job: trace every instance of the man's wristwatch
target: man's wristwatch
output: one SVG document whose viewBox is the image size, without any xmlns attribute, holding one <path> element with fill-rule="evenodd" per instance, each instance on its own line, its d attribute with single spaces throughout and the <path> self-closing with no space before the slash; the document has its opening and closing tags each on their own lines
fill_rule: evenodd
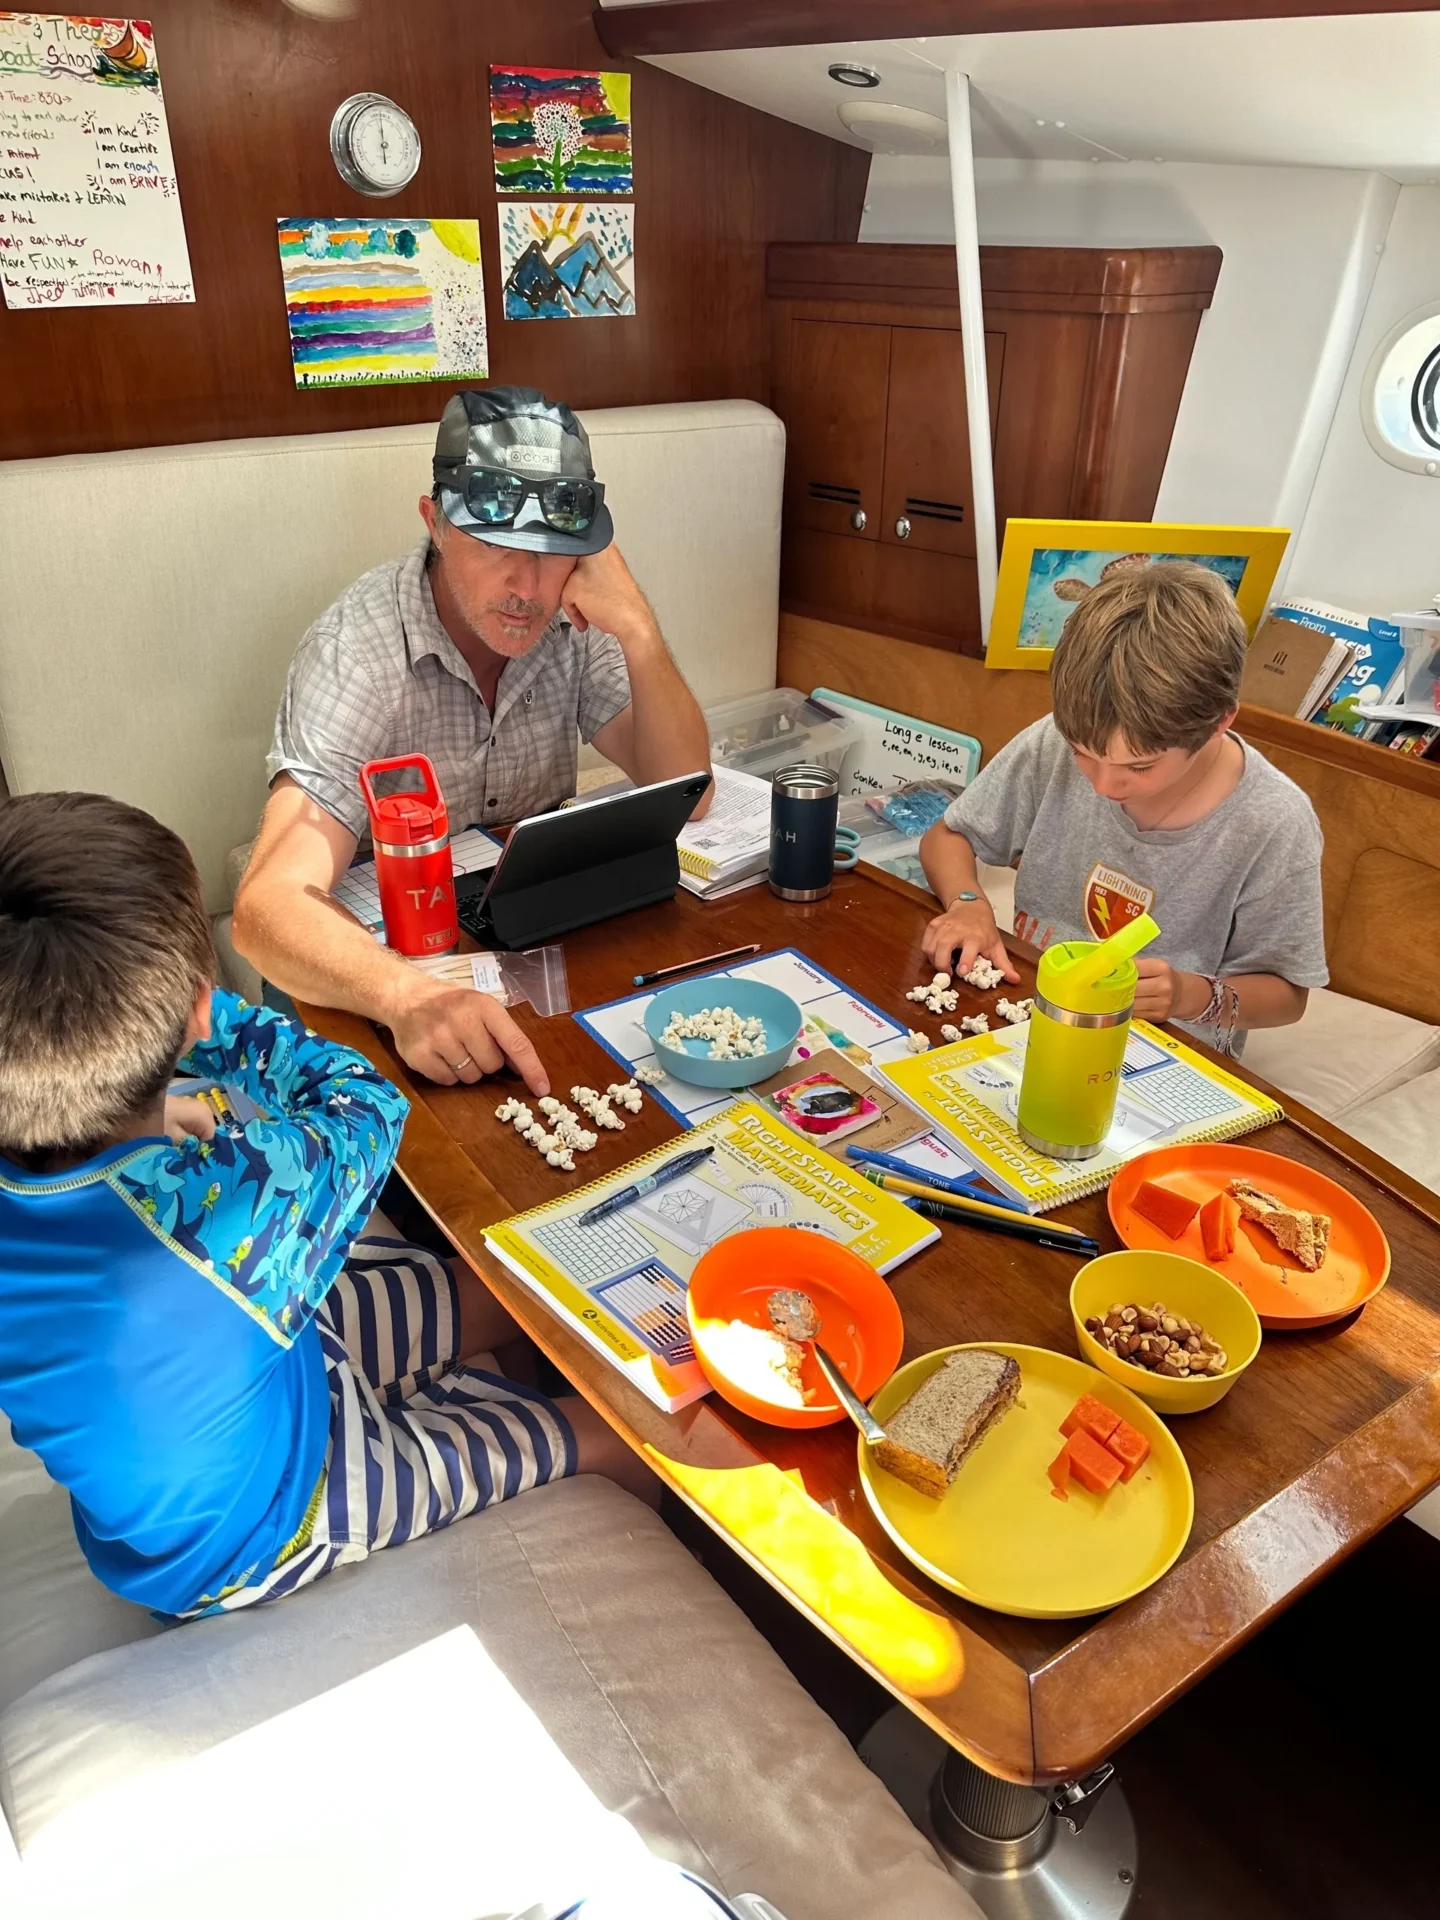
<svg viewBox="0 0 1440 1920">
<path fill-rule="evenodd" d="M 953 910 L 957 905 L 972 903 L 980 900 L 981 896 L 977 891 L 962 891 L 953 898 L 946 911 Z"/>
</svg>

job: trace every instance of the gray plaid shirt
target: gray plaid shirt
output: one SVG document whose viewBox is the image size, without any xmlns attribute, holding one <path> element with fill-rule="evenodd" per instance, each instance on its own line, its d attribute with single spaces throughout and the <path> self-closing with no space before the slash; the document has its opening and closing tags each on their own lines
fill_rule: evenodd
<svg viewBox="0 0 1440 1920">
<path fill-rule="evenodd" d="M 471 671 L 439 619 L 425 566 L 426 544 L 406 558 L 377 568 L 354 583 L 308 630 L 291 664 L 267 763 L 269 780 L 287 772 L 316 802 L 360 839 L 366 834 L 367 816 L 358 781 L 359 769 L 369 760 L 422 751 L 433 761 L 453 828 L 510 822 L 554 807 L 576 791 L 577 733 L 587 742 L 631 702 L 629 677 L 617 638 L 594 627 L 581 634 L 558 612 L 532 649 L 505 664 L 491 716 Z"/>
</svg>

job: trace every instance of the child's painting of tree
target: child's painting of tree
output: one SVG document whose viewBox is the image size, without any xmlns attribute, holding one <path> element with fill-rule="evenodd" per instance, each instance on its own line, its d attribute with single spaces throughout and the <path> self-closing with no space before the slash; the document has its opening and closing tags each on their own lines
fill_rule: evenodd
<svg viewBox="0 0 1440 1920">
<path fill-rule="evenodd" d="M 630 196 L 633 192 L 629 74 L 494 66 L 490 74 L 491 114 L 497 191 L 514 194 Z"/>
</svg>

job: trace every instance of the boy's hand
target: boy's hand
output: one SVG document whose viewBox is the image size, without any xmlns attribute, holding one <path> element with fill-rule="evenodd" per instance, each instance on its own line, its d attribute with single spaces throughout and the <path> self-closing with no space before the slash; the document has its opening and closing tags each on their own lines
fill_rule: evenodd
<svg viewBox="0 0 1440 1920">
<path fill-rule="evenodd" d="M 1143 955 L 1136 957 L 1138 979 L 1133 1015 L 1156 1023 L 1171 1019 L 1194 1020 L 1202 1014 L 1210 999 L 1210 988 L 1199 975 L 1175 970 L 1164 959 Z"/>
<path fill-rule="evenodd" d="M 542 1097 L 549 1093 L 549 1081 L 536 1049 L 495 998 L 469 988 L 434 985 L 417 976 L 426 990 L 392 1013 L 388 1021 L 398 1049 L 406 1064 L 437 1084 L 475 1083 L 508 1064 L 521 1075 L 532 1093 Z"/>
<path fill-rule="evenodd" d="M 972 968 L 977 957 L 983 956 L 1001 969 L 1006 980 L 1017 985 L 1021 979 L 1006 950 L 989 903 L 982 899 L 955 906 L 929 923 L 922 940 L 922 950 L 928 960 L 939 970 L 963 974 Z"/>
<path fill-rule="evenodd" d="M 164 1105 L 164 1128 L 174 1145 L 181 1146 L 189 1136 L 206 1142 L 214 1138 L 216 1119 L 213 1109 L 202 1099 L 192 1096 L 167 1096 Z"/>
</svg>

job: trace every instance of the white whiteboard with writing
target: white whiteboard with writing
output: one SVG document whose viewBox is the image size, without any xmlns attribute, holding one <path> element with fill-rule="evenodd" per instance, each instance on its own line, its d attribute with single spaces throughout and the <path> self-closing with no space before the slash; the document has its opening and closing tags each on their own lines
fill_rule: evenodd
<svg viewBox="0 0 1440 1920">
<path fill-rule="evenodd" d="M 152 31 L 147 22 L 49 14 L 0 12 L 0 290 L 11 309 L 194 302 L 194 289 Z"/>
<path fill-rule="evenodd" d="M 931 779 L 947 780 L 961 786 L 968 785 L 980 768 L 981 746 L 977 739 L 825 688 L 817 688 L 810 697 L 853 720 L 861 729 L 861 739 L 847 750 L 841 770 L 841 796 L 863 796 L 894 791 L 905 784 Z"/>
</svg>

